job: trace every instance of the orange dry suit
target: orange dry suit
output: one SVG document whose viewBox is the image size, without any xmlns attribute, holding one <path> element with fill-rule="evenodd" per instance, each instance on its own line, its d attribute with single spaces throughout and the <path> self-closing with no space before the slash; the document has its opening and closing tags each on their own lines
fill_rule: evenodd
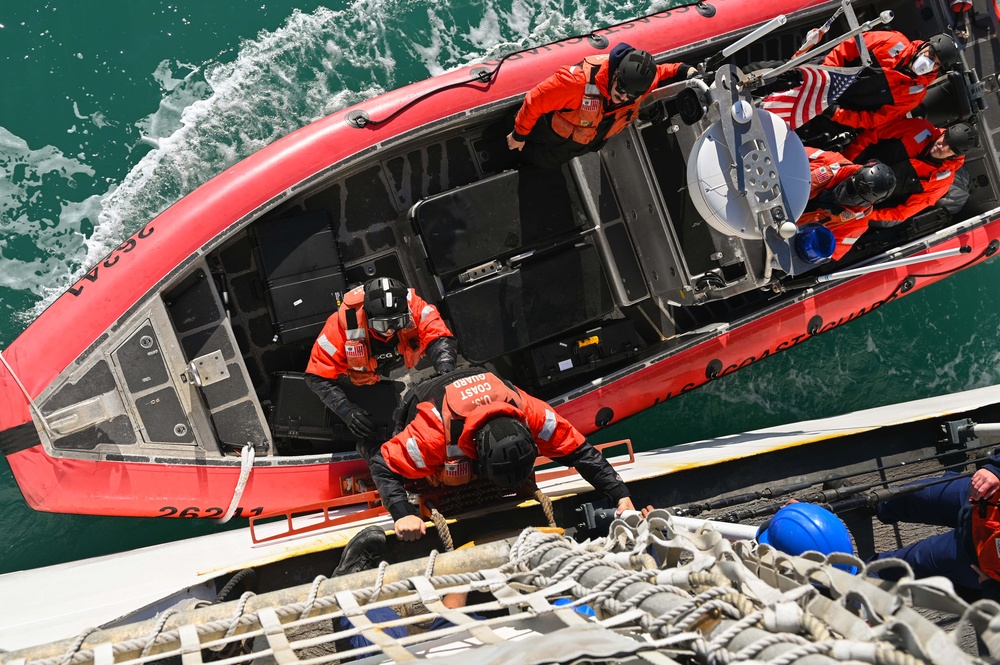
<svg viewBox="0 0 1000 665">
<path fill-rule="evenodd" d="M 494 374 L 481 369 L 472 369 L 437 390 L 429 399 L 418 404 L 415 417 L 405 428 L 381 447 L 368 461 L 371 472 L 384 504 L 395 520 L 418 511 L 408 502 L 402 479 L 427 479 L 433 484 L 458 485 L 473 479 L 473 462 L 478 457 L 475 436 L 484 422 L 498 415 L 519 419 L 531 433 L 540 454 L 575 468 L 597 489 L 603 491 L 615 502 L 629 495 L 627 488 L 605 458 L 587 442 L 581 433 L 547 404 L 508 384 Z"/>
<path fill-rule="evenodd" d="M 329 379 L 335 379 L 346 374 L 355 385 L 368 385 L 379 381 L 378 369 L 378 359 L 373 356 L 363 307 L 364 297 L 364 287 L 360 286 L 347 293 L 340 308 L 328 318 L 322 331 L 313 346 L 306 372 Z M 408 289 L 407 297 L 412 324 L 409 328 L 397 332 L 398 344 L 397 349 L 408 369 L 414 367 L 426 351 L 428 346 L 438 338 L 453 336 L 435 307 L 417 296 L 413 289 Z"/>
<path fill-rule="evenodd" d="M 901 33 L 894 31 L 869 31 L 862 34 L 865 43 L 872 57 L 872 63 L 837 100 L 838 109 L 832 114 L 832 120 L 840 124 L 863 129 L 874 128 L 905 115 L 924 100 L 927 86 L 935 80 L 939 73 L 933 72 L 919 76 L 910 72 L 908 67 L 916 52 L 925 45 L 923 41 L 911 41 Z M 852 67 L 861 65 L 860 54 L 855 39 L 849 39 L 839 44 L 825 56 L 822 64 L 835 67 Z"/>
<path fill-rule="evenodd" d="M 806 151 L 809 158 L 811 174 L 810 208 L 796 222 L 800 226 L 810 223 L 821 223 L 833 233 L 836 243 L 831 259 L 835 261 L 843 257 L 852 247 L 857 240 L 868 228 L 868 218 L 872 211 L 871 205 L 864 208 L 825 204 L 819 200 L 824 192 L 829 191 L 863 167 L 852 162 L 838 152 L 826 151 L 807 147 Z"/>
<path fill-rule="evenodd" d="M 562 68 L 528 92 L 515 119 L 513 137 L 519 141 L 526 141 L 543 115 L 550 130 L 558 137 L 571 140 L 582 147 L 594 144 L 594 149 L 599 149 L 606 139 L 622 131 L 637 117 L 640 104 L 650 91 L 664 81 L 675 77 L 683 63 L 666 63 L 657 66 L 657 76 L 647 93 L 614 108 L 610 102 L 608 55 L 586 57 L 581 63 Z M 606 117 L 613 119 L 607 130 L 598 136 L 599 128 Z"/>
<path fill-rule="evenodd" d="M 947 193 L 954 180 L 955 172 L 964 164 L 965 156 L 958 155 L 942 160 L 932 159 L 925 151 L 946 131 L 921 118 L 902 118 L 884 126 L 862 132 L 843 152 L 845 157 L 859 163 L 863 163 L 871 159 L 877 159 L 893 169 L 896 179 L 896 188 L 888 199 L 875 205 L 869 219 L 880 223 L 872 226 L 891 226 L 902 222 L 926 208 L 933 205 Z"/>
<path fill-rule="evenodd" d="M 980 501 L 973 503 L 971 514 L 971 533 L 973 546 L 976 555 L 978 566 L 982 572 L 991 578 L 1000 581 L 1000 508 L 995 501 Z"/>
</svg>

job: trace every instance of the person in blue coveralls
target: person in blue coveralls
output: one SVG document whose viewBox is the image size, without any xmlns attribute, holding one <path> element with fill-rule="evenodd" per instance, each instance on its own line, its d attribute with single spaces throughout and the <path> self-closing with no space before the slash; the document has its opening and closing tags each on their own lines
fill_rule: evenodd
<svg viewBox="0 0 1000 665">
<path fill-rule="evenodd" d="M 970 477 L 950 472 L 942 478 L 953 478 L 883 502 L 876 509 L 877 518 L 884 523 L 910 522 L 949 527 L 951 531 L 929 537 L 896 550 L 876 554 L 871 560 L 898 558 L 909 564 L 916 578 L 938 575 L 947 577 L 957 586 L 981 594 L 985 598 L 1000 601 L 1000 511 L 997 504 L 1000 499 L 1000 458 L 995 454 Z M 896 581 L 906 572 L 899 568 L 879 570 L 878 577 Z"/>
</svg>

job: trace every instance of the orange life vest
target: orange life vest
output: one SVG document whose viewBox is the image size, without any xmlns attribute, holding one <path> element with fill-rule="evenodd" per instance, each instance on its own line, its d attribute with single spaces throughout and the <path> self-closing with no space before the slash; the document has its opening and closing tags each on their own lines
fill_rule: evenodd
<svg viewBox="0 0 1000 665">
<path fill-rule="evenodd" d="M 444 484 L 461 484 L 471 479 L 471 464 L 461 469 L 441 469 L 451 461 L 457 464 L 477 457 L 475 434 L 486 421 L 497 416 L 507 416 L 522 421 L 531 433 L 542 456 L 553 458 L 568 455 L 585 443 L 583 435 L 545 403 L 505 384 L 502 379 L 489 372 L 455 379 L 437 393 L 420 402 L 415 416 L 404 429 L 382 445 L 381 450 L 390 470 L 407 479 L 423 478 Z"/>
<path fill-rule="evenodd" d="M 798 220 L 796 224 L 800 227 L 810 223 L 819 223 L 823 225 L 833 233 L 836 244 L 831 259 L 835 261 L 843 257 L 868 229 L 869 216 L 873 208 L 869 207 L 864 209 L 852 210 L 846 208 L 836 215 L 830 211 L 822 208 L 815 211 L 804 213 Z"/>
<path fill-rule="evenodd" d="M 457 379 L 446 386 L 442 400 L 441 413 L 445 436 L 446 456 L 444 466 L 436 476 L 437 483 L 452 486 L 468 483 L 475 477 L 470 459 L 457 444 L 466 430 L 472 437 L 487 414 L 492 418 L 498 411 L 507 412 L 507 406 L 512 407 L 507 415 L 519 415 L 522 401 L 518 392 L 511 389 L 498 377 L 488 372 Z M 472 429 L 467 429 L 471 422 Z"/>
<path fill-rule="evenodd" d="M 344 350 L 347 366 L 347 373 L 352 382 L 357 385 L 370 385 L 380 381 L 376 371 L 378 364 L 377 359 L 372 356 L 363 306 L 364 300 L 364 286 L 359 286 L 345 294 L 343 305 L 338 309 L 338 319 L 344 334 Z M 406 368 L 413 368 L 421 357 L 417 326 L 418 314 L 413 311 L 412 301 L 408 298 L 412 325 L 404 330 L 397 331 L 396 335 L 399 339 L 398 350 L 402 353 Z"/>
<path fill-rule="evenodd" d="M 444 427 L 446 446 L 458 446 L 463 434 L 472 426 L 471 432 L 475 431 L 484 420 L 496 416 L 498 411 L 507 412 L 503 405 L 510 405 L 519 415 L 522 408 L 522 399 L 517 391 L 510 388 L 498 377 L 491 373 L 486 372 L 479 374 L 457 379 L 446 386 L 442 400 L 441 414 Z"/>
<path fill-rule="evenodd" d="M 587 57 L 579 66 L 585 82 L 584 94 L 577 108 L 559 110 L 552 113 L 551 128 L 558 135 L 584 145 L 588 144 L 597 138 L 598 127 L 605 115 L 604 108 L 604 98 L 597 85 L 597 73 L 608 59 L 607 55 Z M 636 116 L 638 105 L 646 95 L 642 95 L 631 103 L 609 112 L 616 117 L 603 139 L 612 136 L 624 130 Z"/>
<path fill-rule="evenodd" d="M 972 537 L 978 564 L 983 573 L 995 580 L 1000 581 L 1000 509 L 997 502 L 980 501 L 973 504 L 972 517 Z"/>
</svg>

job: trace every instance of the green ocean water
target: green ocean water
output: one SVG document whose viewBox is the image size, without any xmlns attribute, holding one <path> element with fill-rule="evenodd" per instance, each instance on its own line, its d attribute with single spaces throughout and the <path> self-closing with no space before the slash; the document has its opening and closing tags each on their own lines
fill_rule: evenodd
<svg viewBox="0 0 1000 665">
<path fill-rule="evenodd" d="M 593 0 L 566 2 L 555 0 L 375 0 L 329 3 L 295 0 L 245 2 L 173 0 L 26 0 L 0 3 L 0 62 L 4 70 L 0 98 L 0 349 L 6 347 L 48 303 L 105 254 L 162 209 L 241 158 L 310 121 L 376 94 L 472 61 L 479 61 L 661 9 L 666 3 Z M 1000 262 L 992 261 L 910 295 L 860 319 L 616 425 L 602 433 L 601 440 L 629 437 L 644 449 L 993 384 L 999 380 Z M 207 533 L 222 528 L 206 522 L 39 514 L 27 508 L 5 461 L 0 461 L 0 574 Z"/>
</svg>

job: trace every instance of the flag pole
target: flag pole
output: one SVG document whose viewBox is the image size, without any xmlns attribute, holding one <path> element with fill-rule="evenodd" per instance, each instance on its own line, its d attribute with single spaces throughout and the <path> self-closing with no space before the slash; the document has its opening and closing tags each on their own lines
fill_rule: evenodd
<svg viewBox="0 0 1000 665">
<path fill-rule="evenodd" d="M 763 83 L 771 82 L 782 73 L 831 50 L 843 42 L 853 38 L 879 25 L 885 25 L 893 20 L 893 11 L 887 10 L 881 13 L 879 17 L 866 22 L 844 34 L 837 40 L 803 54 L 790 60 L 779 67 L 766 72 L 760 77 Z M 862 42 L 861 48 L 864 54 L 868 53 L 867 49 Z"/>
<path fill-rule="evenodd" d="M 822 26 L 808 31 L 806 39 L 802 45 L 792 56 L 794 58 L 798 57 L 807 52 L 817 45 L 822 38 L 829 30 L 836 19 L 845 12 L 845 8 L 842 4 L 834 13 Z"/>
</svg>

